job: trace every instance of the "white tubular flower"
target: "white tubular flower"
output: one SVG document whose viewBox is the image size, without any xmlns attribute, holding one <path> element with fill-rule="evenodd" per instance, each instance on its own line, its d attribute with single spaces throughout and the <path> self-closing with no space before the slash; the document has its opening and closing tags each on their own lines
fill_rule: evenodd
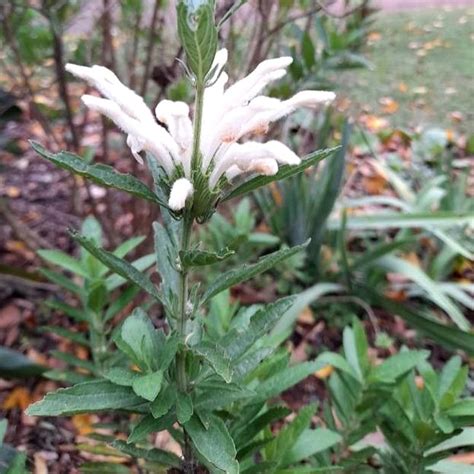
<svg viewBox="0 0 474 474">
<path fill-rule="evenodd" d="M 153 155 L 163 167 L 168 175 L 172 173 L 176 164 L 180 161 L 180 149 L 178 145 L 168 132 L 156 122 L 152 113 L 141 97 L 121 83 L 115 74 L 107 68 L 99 66 L 87 67 L 70 64 L 66 64 L 66 70 L 78 77 L 85 80 L 100 91 L 99 92 L 108 99 L 87 95 L 82 96 L 82 100 L 87 107 L 108 117 L 120 128 L 128 134 L 127 143 L 130 147 L 133 155 L 141 164 L 143 161 L 139 154 L 143 149 Z"/>
<path fill-rule="evenodd" d="M 218 164 L 212 171 L 209 181 L 209 185 L 212 190 L 215 187 L 221 177 L 225 172 L 227 177 L 231 176 L 234 177 L 243 172 L 254 172 L 267 175 L 274 175 L 278 170 L 278 163 L 290 165 L 298 165 L 301 161 L 299 157 L 283 143 L 274 140 L 264 143 L 254 142 L 252 141 L 241 144 L 232 144 L 223 155 Z"/>
<path fill-rule="evenodd" d="M 181 211 L 185 206 L 186 200 L 193 195 L 194 189 L 193 185 L 188 179 L 184 178 L 180 178 L 173 183 L 170 194 L 168 204 L 171 209 L 175 211 Z"/>
<path fill-rule="evenodd" d="M 191 172 L 190 164 L 192 139 L 192 124 L 189 115 L 189 107 L 186 103 L 177 101 L 163 100 L 157 106 L 155 110 L 155 114 L 158 120 L 166 125 L 171 136 L 180 148 L 179 153 L 186 177 L 190 178 Z"/>
<path fill-rule="evenodd" d="M 238 143 L 247 136 L 262 136 L 268 131 L 270 124 L 301 108 L 316 109 L 333 101 L 336 94 L 326 91 L 303 91 L 286 100 L 260 95 L 265 87 L 284 76 L 287 68 L 292 62 L 292 57 L 282 57 L 263 61 L 247 76 L 226 89 L 228 77 L 224 70 L 228 57 L 227 49 L 221 49 L 216 53 L 204 93 L 200 137 L 193 137 L 193 126 L 189 116 L 189 106 L 183 102 L 163 100 L 155 107 L 155 117 L 141 97 L 121 83 L 113 72 L 101 66 L 87 67 L 69 64 L 65 68 L 76 76 L 85 80 L 99 91 L 105 98 L 85 95 L 82 99 L 86 106 L 108 117 L 127 134 L 127 144 L 136 160 L 142 163 L 141 152 L 146 151 L 156 158 L 172 180 L 168 206 L 175 211 L 183 210 L 187 200 L 196 192 L 193 201 L 193 208 L 199 216 L 205 216 L 210 207 L 217 201 L 221 185 L 242 174 L 254 174 L 273 175 L 277 173 L 280 165 L 298 165 L 301 159 L 283 143 L 274 140 L 264 143 L 253 141 Z M 193 152 L 200 152 L 201 170 L 191 169 Z M 204 201 L 200 200 L 202 188 L 207 185 L 204 176 L 209 176 L 208 187 L 211 193 L 202 193 Z M 199 138 L 199 150 L 192 149 L 195 138 Z"/>
</svg>

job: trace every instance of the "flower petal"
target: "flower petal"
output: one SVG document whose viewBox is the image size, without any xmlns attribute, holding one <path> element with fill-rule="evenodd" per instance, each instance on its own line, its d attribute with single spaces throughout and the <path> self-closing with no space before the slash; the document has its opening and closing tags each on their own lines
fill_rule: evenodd
<svg viewBox="0 0 474 474">
<path fill-rule="evenodd" d="M 181 211 L 185 206 L 186 200 L 193 195 L 194 189 L 193 185 L 187 178 L 181 178 L 176 180 L 172 186 L 169 198 L 168 204 L 171 209 L 175 211 Z"/>
</svg>

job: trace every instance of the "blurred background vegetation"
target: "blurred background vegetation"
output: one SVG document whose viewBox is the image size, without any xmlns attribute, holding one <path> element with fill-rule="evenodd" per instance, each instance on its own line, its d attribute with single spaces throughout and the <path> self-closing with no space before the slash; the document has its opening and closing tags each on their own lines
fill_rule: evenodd
<svg viewBox="0 0 474 474">
<path fill-rule="evenodd" d="M 273 272 L 216 298 L 209 316 L 209 331 L 219 334 L 240 308 L 272 300 L 278 295 L 303 292 L 296 305 L 279 324 L 275 337 L 283 341 L 287 335 L 297 361 L 309 358 L 325 349 L 338 350 L 355 317 L 361 320 L 373 349 L 362 347 L 372 358 L 383 359 L 398 352 L 402 346 L 431 349 L 431 363 L 438 371 L 455 351 L 470 365 L 460 392 L 473 396 L 474 312 L 474 130 L 473 126 L 474 8 L 455 5 L 399 12 L 390 0 L 374 6 L 368 0 L 333 3 L 299 0 L 217 1 L 217 19 L 222 22 L 220 43 L 229 49 L 228 73 L 232 81 L 251 71 L 262 59 L 290 54 L 294 60 L 287 76 L 273 86 L 268 94 L 285 98 L 302 89 L 334 89 L 338 97 L 333 107 L 317 113 L 301 111 L 269 131 L 283 140 L 302 156 L 318 148 L 341 145 L 340 150 L 314 170 L 270 187 L 241 202 L 227 206 L 200 231 L 200 239 L 216 251 L 226 246 L 248 256 L 258 256 L 284 245 L 292 246 L 313 238 L 305 256 L 298 255 Z M 132 236 L 144 235 L 122 248 L 143 271 L 150 267 L 151 236 L 145 234 L 157 211 L 113 190 L 104 189 L 51 166 L 33 153 L 27 140 L 34 139 L 53 151 L 66 149 L 80 155 L 88 164 L 103 163 L 150 181 L 148 173 L 133 160 L 119 132 L 106 120 L 81 107 L 79 98 L 87 89 L 64 72 L 65 62 L 106 65 L 153 107 L 163 98 L 192 102 L 192 90 L 177 59 L 184 59 L 176 37 L 174 4 L 165 0 L 136 0 L 114 1 L 16 0 L 0 4 L 0 345 L 0 375 L 11 377 L 12 359 L 29 379 L 0 386 L 0 404 L 17 430 L 6 440 L 31 452 L 48 450 L 30 437 L 31 427 L 14 412 L 45 392 L 45 384 L 60 378 L 57 368 L 70 367 L 70 380 L 91 368 L 88 359 L 100 364 L 104 354 L 87 348 L 72 330 L 79 311 L 94 305 L 94 280 L 77 269 L 95 265 L 77 250 L 66 230 L 70 226 L 102 235 L 104 247 L 116 248 Z M 98 320 L 82 322 L 79 331 L 102 345 L 101 335 L 125 314 L 139 293 L 135 287 L 113 308 L 114 290 L 124 283 L 107 280 L 111 301 Z M 337 397 L 337 380 L 327 391 L 319 376 L 286 397 L 296 406 L 308 400 Z M 82 433 L 94 420 L 76 419 L 74 426 L 64 425 L 63 439 Z M 88 288 L 87 298 L 78 298 L 69 280 Z M 53 247 L 82 260 L 82 266 L 57 256 Z M 30 378 L 49 366 L 48 381 Z M 409 444 L 396 439 L 394 451 L 408 449 Z M 384 424 L 394 427 L 393 414 L 384 413 Z M 82 459 L 76 452 L 67 456 L 73 464 Z M 53 435 L 47 425 L 41 427 L 48 439 Z M 390 458 L 395 473 L 401 460 Z M 322 467 L 328 459 L 320 456 L 317 461 Z M 203 272 L 203 280 L 217 277 Z M 344 449 L 334 455 L 343 460 Z M 357 458 L 350 467 L 358 470 Z M 154 313 L 159 325 L 160 309 Z"/>
</svg>

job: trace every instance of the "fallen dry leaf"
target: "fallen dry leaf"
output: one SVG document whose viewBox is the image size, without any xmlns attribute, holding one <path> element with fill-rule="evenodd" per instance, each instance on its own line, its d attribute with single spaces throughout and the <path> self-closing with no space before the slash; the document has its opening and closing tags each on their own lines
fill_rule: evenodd
<svg viewBox="0 0 474 474">
<path fill-rule="evenodd" d="M 384 97 L 379 100 L 379 101 L 382 106 L 382 109 L 383 113 L 388 114 L 392 114 L 399 110 L 399 104 L 393 98 L 389 97 Z"/>
<path fill-rule="evenodd" d="M 1 407 L 6 410 L 13 409 L 20 409 L 24 411 L 32 402 L 32 397 L 30 393 L 26 388 L 20 387 L 15 387 L 3 402 Z"/>
<path fill-rule="evenodd" d="M 74 415 L 71 419 L 73 425 L 79 435 L 86 435 L 93 432 L 93 428 L 92 426 L 95 421 L 90 414 L 79 414 L 78 415 Z"/>
</svg>

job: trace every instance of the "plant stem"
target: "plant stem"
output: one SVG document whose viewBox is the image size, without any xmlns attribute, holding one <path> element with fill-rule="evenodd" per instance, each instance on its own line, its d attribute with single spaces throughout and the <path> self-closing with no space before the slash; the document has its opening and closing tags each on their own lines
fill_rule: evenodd
<svg viewBox="0 0 474 474">
<path fill-rule="evenodd" d="M 186 333 L 186 324 L 188 316 L 187 306 L 189 294 L 188 287 L 188 272 L 184 267 L 180 274 L 178 300 L 178 331 L 182 339 Z M 176 362 L 177 380 L 178 390 L 185 393 L 188 389 L 188 383 L 186 369 L 186 352 L 185 350 L 178 353 Z M 195 472 L 194 467 L 194 459 L 189 438 L 183 426 L 184 437 L 183 458 L 183 468 L 185 473 L 191 474 Z M 189 248 L 191 231 L 193 223 L 193 218 L 190 212 L 186 211 L 183 217 L 183 226 L 182 230 L 180 250 L 186 252 Z"/>
<path fill-rule="evenodd" d="M 193 173 L 198 171 L 201 165 L 200 161 L 200 140 L 202 120 L 204 85 L 199 82 L 196 86 L 196 93 L 194 117 L 193 143 L 191 167 Z M 178 301 L 178 331 L 182 339 L 186 333 L 186 324 L 188 316 L 187 308 L 189 295 L 188 282 L 188 277 L 189 273 L 186 268 L 182 268 L 180 274 Z M 194 219 L 191 209 L 184 210 L 180 248 L 181 252 L 186 252 L 189 248 L 192 227 Z M 188 383 L 186 369 L 186 352 L 185 350 L 178 353 L 176 363 L 177 383 L 179 391 L 184 392 L 188 391 Z M 183 469 L 186 474 L 193 474 L 195 471 L 195 463 L 190 439 L 183 426 L 184 439 L 183 454 Z"/>
<path fill-rule="evenodd" d="M 200 140 L 202 124 L 203 99 L 205 86 L 202 84 L 196 84 L 196 92 L 195 103 L 194 118 L 193 141 L 193 147 L 191 163 L 191 167 L 193 171 L 197 171 L 198 167 L 201 165 L 200 160 Z"/>
</svg>

